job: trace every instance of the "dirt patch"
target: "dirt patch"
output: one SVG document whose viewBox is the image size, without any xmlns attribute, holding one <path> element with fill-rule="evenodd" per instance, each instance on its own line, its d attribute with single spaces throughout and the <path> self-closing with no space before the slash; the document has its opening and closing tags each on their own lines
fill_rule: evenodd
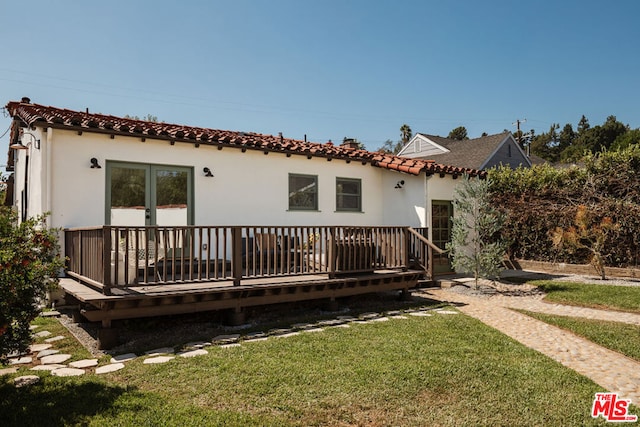
<svg viewBox="0 0 640 427">
<path fill-rule="evenodd" d="M 296 324 L 313 323 L 324 320 L 335 319 L 339 316 L 355 316 L 368 312 L 384 312 L 428 305 L 437 305 L 441 303 L 416 294 L 408 301 L 400 301 L 398 292 L 390 292 L 349 297 L 339 300 L 339 308 L 335 311 L 326 311 L 323 301 L 311 301 L 255 307 L 250 307 L 245 310 L 247 320 L 245 324 L 233 327 L 224 324 L 224 313 L 220 311 L 114 321 L 113 326 L 118 329 L 120 345 L 108 351 L 98 350 L 97 339 L 98 323 L 73 323 L 69 313 L 63 312 L 60 321 L 78 340 L 82 345 L 96 357 L 106 354 L 120 354 L 132 352 L 138 354 L 151 349 L 163 347 L 171 347 L 178 348 L 187 342 L 210 341 L 215 336 L 229 334 L 238 334 L 245 335 L 291 328 Z"/>
<path fill-rule="evenodd" d="M 525 283 L 514 283 L 503 280 L 495 280 L 479 279 L 477 288 L 473 279 L 457 279 L 453 285 L 448 289 L 454 292 L 464 294 L 481 297 L 503 296 L 522 297 L 542 296 L 544 293 L 536 286 Z"/>
</svg>

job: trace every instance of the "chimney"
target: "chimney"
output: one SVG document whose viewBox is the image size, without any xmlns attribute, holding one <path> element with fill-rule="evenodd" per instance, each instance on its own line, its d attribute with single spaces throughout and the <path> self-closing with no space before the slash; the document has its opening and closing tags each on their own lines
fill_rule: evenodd
<svg viewBox="0 0 640 427">
<path fill-rule="evenodd" d="M 22 97 L 21 102 L 21 103 L 30 104 L 31 102 L 30 98 L 28 97 Z"/>
<path fill-rule="evenodd" d="M 349 149 L 355 149 L 353 150 L 359 149 L 359 145 L 357 141 L 353 138 L 344 138 L 342 143 L 341 146 L 342 147 Z"/>
</svg>

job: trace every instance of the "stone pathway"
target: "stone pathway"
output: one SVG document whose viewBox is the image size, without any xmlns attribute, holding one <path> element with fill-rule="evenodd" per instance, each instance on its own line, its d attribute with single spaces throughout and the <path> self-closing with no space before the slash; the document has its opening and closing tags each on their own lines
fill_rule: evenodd
<svg viewBox="0 0 640 427">
<path fill-rule="evenodd" d="M 635 405 L 640 405 L 640 363 L 616 352 L 607 349 L 559 328 L 514 311 L 510 308 L 524 309 L 531 311 L 551 314 L 622 322 L 640 325 L 640 315 L 544 303 L 540 296 L 526 297 L 516 297 L 496 296 L 488 298 L 462 294 L 446 289 L 436 289 L 421 290 L 422 295 L 429 298 L 458 305 L 458 309 L 524 344 L 546 355 L 581 374 L 588 377 L 608 391 L 615 392 L 625 399 L 631 399 Z"/>
<path fill-rule="evenodd" d="M 357 317 L 347 316 L 338 316 L 334 319 L 322 320 L 314 323 L 296 324 L 290 328 L 276 329 L 265 332 L 252 332 L 245 335 L 235 334 L 219 335 L 214 337 L 209 341 L 190 342 L 180 347 L 180 351 L 176 353 L 175 347 L 165 347 L 149 350 L 140 355 L 130 353 L 112 356 L 108 364 L 100 364 L 98 359 L 87 359 L 68 362 L 73 355 L 59 353 L 54 347 L 56 342 L 65 338 L 46 339 L 47 343 L 33 344 L 27 354 L 15 355 L 10 360 L 10 366 L 0 370 L 0 376 L 16 374 L 21 366 L 30 366 L 29 371 L 47 371 L 56 376 L 77 376 L 92 372 L 99 375 L 123 369 L 126 363 L 141 358 L 143 364 L 155 364 L 166 363 L 177 358 L 192 358 L 208 354 L 207 348 L 215 346 L 226 349 L 240 346 L 241 344 L 278 338 L 286 338 L 306 333 L 319 333 L 330 327 L 348 327 L 352 325 L 408 319 L 407 315 L 422 316 L 457 314 L 455 311 L 439 309 L 428 306 L 400 311 L 391 311 L 384 313 L 363 313 Z M 21 387 L 37 384 L 39 377 L 32 375 L 24 375 L 14 378 L 15 387 Z M 48 331 L 34 332 L 34 337 L 45 338 L 52 334 Z"/>
</svg>

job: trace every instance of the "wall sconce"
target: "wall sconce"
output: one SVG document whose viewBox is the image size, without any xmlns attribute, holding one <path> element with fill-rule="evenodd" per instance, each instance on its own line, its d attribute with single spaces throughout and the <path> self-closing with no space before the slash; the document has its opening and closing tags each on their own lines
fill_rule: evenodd
<svg viewBox="0 0 640 427">
<path fill-rule="evenodd" d="M 9 147 L 10 149 L 19 150 L 24 150 L 28 149 L 31 144 L 33 143 L 35 148 L 39 150 L 40 148 L 40 140 L 36 138 L 33 134 L 26 132 L 21 133 L 22 136 L 27 135 L 29 136 L 33 139 L 25 145 L 20 141 L 10 145 Z"/>
<path fill-rule="evenodd" d="M 404 186 L 405 182 L 404 180 L 400 180 L 402 181 L 398 181 L 394 188 L 396 189 L 400 189 Z"/>
<path fill-rule="evenodd" d="M 90 168 L 94 169 L 92 168 L 100 169 L 101 167 L 98 162 L 98 159 L 94 157 L 90 159 L 91 164 Z"/>
<path fill-rule="evenodd" d="M 208 167 L 204 167 L 203 170 L 205 178 L 206 177 L 214 177 L 214 176 L 211 171 Z"/>
</svg>

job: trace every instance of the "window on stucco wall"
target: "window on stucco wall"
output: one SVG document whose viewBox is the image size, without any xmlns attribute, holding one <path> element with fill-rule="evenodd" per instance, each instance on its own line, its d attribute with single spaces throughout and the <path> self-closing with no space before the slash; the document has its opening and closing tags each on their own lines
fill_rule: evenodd
<svg viewBox="0 0 640 427">
<path fill-rule="evenodd" d="M 336 211 L 362 212 L 361 179 L 344 178 L 336 178 Z"/>
<path fill-rule="evenodd" d="M 318 210 L 318 179 L 316 175 L 289 174 L 289 191 L 288 195 L 289 205 L 289 210 Z"/>
</svg>

